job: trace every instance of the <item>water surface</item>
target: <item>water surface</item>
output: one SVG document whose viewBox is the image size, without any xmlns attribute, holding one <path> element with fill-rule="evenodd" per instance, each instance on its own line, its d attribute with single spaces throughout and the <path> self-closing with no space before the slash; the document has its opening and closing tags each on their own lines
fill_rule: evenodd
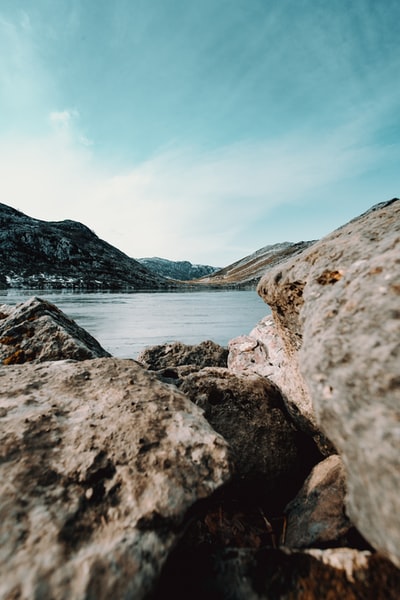
<svg viewBox="0 0 400 600">
<path fill-rule="evenodd" d="M 209 339 L 226 346 L 229 340 L 242 334 L 247 334 L 261 318 L 270 312 L 269 308 L 259 297 L 255 291 L 206 291 L 184 292 L 118 293 L 97 292 L 89 293 L 78 293 L 67 291 L 37 290 L 24 290 L 12 289 L 0 291 L 0 304 L 15 304 L 24 301 L 33 295 L 49 300 L 93 335 L 106 350 L 116 357 L 136 358 L 139 352 L 147 346 L 173 341 L 179 341 L 189 344 L 194 344 Z"/>
</svg>

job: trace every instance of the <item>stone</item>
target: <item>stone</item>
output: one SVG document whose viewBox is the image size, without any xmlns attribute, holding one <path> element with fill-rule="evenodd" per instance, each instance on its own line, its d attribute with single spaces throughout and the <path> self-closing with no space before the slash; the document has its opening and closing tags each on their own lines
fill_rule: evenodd
<svg viewBox="0 0 400 600">
<path fill-rule="evenodd" d="M 257 373 L 267 378 L 275 384 L 279 389 L 288 412 L 296 427 L 312 437 L 323 455 L 328 456 L 336 451 L 332 444 L 321 431 L 317 424 L 309 399 L 304 400 L 304 395 L 297 391 L 303 387 L 302 379 L 299 383 L 299 374 L 294 372 L 283 346 L 282 340 L 278 334 L 272 315 L 268 315 L 258 322 L 248 335 L 243 335 L 233 339 L 228 344 L 228 367 L 230 371 L 237 374 L 244 373 Z M 291 401 L 294 396 L 296 401 Z"/>
<path fill-rule="evenodd" d="M 323 599 L 336 600 L 357 600 L 370 598 L 375 600 L 397 600 L 399 596 L 400 582 L 400 572 L 390 561 L 379 555 L 370 552 L 347 548 L 296 550 L 284 548 L 275 549 L 266 547 L 257 549 L 249 548 L 213 548 L 212 552 L 204 545 L 194 550 L 179 548 L 167 563 L 162 575 L 154 600 L 161 600 L 171 598 L 178 600 L 210 598 L 228 598 L 234 600 L 319 600 Z"/>
<path fill-rule="evenodd" d="M 163 384 L 133 360 L 102 358 L 78 362 L 70 360 L 0 367 L 0 541 L 0 597 L 47 600 L 129 598 L 142 599 L 150 595 L 170 550 L 182 534 L 188 510 L 230 480 L 231 472 L 227 444 L 208 424 L 201 411 L 173 386 Z"/>
<path fill-rule="evenodd" d="M 279 510 L 298 490 L 312 467 L 321 458 L 319 453 L 309 437 L 296 430 L 287 415 L 279 390 L 268 380 L 256 374 L 238 375 L 231 373 L 228 369 L 208 367 L 184 377 L 179 389 L 185 393 L 191 400 L 204 410 L 204 415 L 214 429 L 226 439 L 230 445 L 238 479 L 254 483 L 252 494 L 260 494 L 260 501 L 264 501 L 270 510 Z"/>
<path fill-rule="evenodd" d="M 158 345 L 147 348 L 142 351 L 137 358 L 138 361 L 148 368 L 155 371 L 171 367 L 176 367 L 186 365 L 196 365 L 199 369 L 210 366 L 223 367 L 227 367 L 227 362 L 228 350 L 211 340 L 208 340 L 196 345 L 188 345 L 180 342 L 176 342 Z"/>
<path fill-rule="evenodd" d="M 395 199 L 378 205 L 321 240 L 298 256 L 280 265 L 266 274 L 259 284 L 258 292 L 270 306 L 292 373 L 299 383 L 298 393 L 291 396 L 291 402 L 301 408 L 304 397 L 318 424 L 337 449 L 345 465 L 347 476 L 346 510 L 353 523 L 372 546 L 400 565 L 400 414 L 400 314 L 399 305 L 400 283 L 400 199 Z"/>
<path fill-rule="evenodd" d="M 353 526 L 345 512 L 346 473 L 339 455 L 332 455 L 315 466 L 298 494 L 287 506 L 285 510 L 287 522 L 284 544 L 292 548 L 320 547 L 349 546 L 348 534 L 352 533 Z"/>
<path fill-rule="evenodd" d="M 0 360 L 4 365 L 19 364 L 27 362 L 37 362 L 68 359 L 81 360 L 111 356 L 92 336 L 53 304 L 47 301 L 33 296 L 25 302 L 13 307 L 6 305 L 0 305 Z"/>
</svg>

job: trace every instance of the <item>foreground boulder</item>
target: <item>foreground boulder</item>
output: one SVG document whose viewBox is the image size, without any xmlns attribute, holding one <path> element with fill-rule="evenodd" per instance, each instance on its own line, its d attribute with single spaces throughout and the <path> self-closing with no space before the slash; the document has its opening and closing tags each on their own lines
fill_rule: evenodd
<svg viewBox="0 0 400 600">
<path fill-rule="evenodd" d="M 198 500 L 206 497 L 230 478 L 227 443 L 206 423 L 201 411 L 173 387 L 163 384 L 132 360 L 105 358 L 81 362 L 65 361 L 9 366 L 0 368 L 0 479 L 3 483 L 0 489 L 0 598 L 30 599 L 143 598 L 150 594 L 169 551 L 176 540 L 188 509 Z"/>
<path fill-rule="evenodd" d="M 347 473 L 347 511 L 351 519 L 370 544 L 400 565 L 400 439 L 399 432 L 400 380 L 399 375 L 400 353 L 400 201 L 396 199 L 376 206 L 315 244 L 298 256 L 269 271 L 260 282 L 258 292 L 270 306 L 278 333 L 282 340 L 288 366 L 299 383 L 297 392 L 292 391 L 291 402 L 298 405 L 300 412 L 304 405 L 315 412 L 315 418 L 342 457 Z"/>
<path fill-rule="evenodd" d="M 203 544 L 196 549 L 182 545 L 170 558 L 161 577 L 154 600 L 173 598 L 177 600 L 202 600 L 206 598 L 242 600 L 363 600 L 398 600 L 400 587 L 400 571 L 388 560 L 371 552 L 348 548 L 293 550 L 285 548 L 273 549 L 264 546 L 258 549 L 250 548 L 214 548 L 212 553 L 208 554 Z"/>
<path fill-rule="evenodd" d="M 60 360 L 68 358 L 78 360 L 111 356 L 92 336 L 53 304 L 47 301 L 33 296 L 25 302 L 13 307 L 6 305 L 0 305 L 0 360 L 4 365 L 17 364 L 34 361 L 39 362 L 51 360 Z"/>
</svg>

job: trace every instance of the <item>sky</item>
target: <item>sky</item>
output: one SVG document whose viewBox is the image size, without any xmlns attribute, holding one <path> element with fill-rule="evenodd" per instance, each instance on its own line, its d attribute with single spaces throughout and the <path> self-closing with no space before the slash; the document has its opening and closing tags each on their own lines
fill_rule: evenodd
<svg viewBox="0 0 400 600">
<path fill-rule="evenodd" d="M 400 48 L 398 34 L 400 7 L 399 0 L 189 0 L 0 0 L 0 201 L 42 220 L 74 219 L 88 225 L 96 234 L 134 258 L 153 256 L 223 267 L 267 245 L 279 242 L 318 239 L 375 204 L 400 195 Z"/>
</svg>

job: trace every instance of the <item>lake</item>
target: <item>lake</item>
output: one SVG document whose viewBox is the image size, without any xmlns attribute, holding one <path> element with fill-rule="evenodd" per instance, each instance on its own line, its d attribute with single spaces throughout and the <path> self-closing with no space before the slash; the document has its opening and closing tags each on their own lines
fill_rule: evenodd
<svg viewBox="0 0 400 600">
<path fill-rule="evenodd" d="M 114 293 L 101 292 L 79 293 L 67 291 L 0 289 L 0 304 L 14 304 L 22 302 L 34 295 L 51 301 L 95 337 L 104 348 L 114 356 L 128 358 L 136 358 L 139 352 L 148 346 L 174 341 L 180 341 L 187 344 L 194 344 L 210 339 L 224 346 L 233 338 L 243 334 L 248 334 L 260 319 L 271 312 L 255 291 L 206 291 L 184 292 Z"/>
</svg>

